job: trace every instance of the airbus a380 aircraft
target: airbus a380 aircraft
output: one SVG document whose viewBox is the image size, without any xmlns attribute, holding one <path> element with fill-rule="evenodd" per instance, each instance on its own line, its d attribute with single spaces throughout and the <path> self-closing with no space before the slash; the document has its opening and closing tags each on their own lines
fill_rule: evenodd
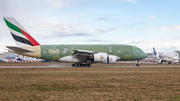
<svg viewBox="0 0 180 101">
<path fill-rule="evenodd" d="M 140 60 L 146 58 L 146 54 L 139 48 L 135 46 L 125 45 L 41 45 L 32 37 L 30 35 L 14 18 L 10 17 L 4 17 L 4 19 L 6 23 L 9 28 L 11 34 L 15 41 L 17 45 L 18 46 L 5 46 L 11 50 L 8 51 L 22 55 L 48 60 L 54 61 L 73 62 L 72 66 L 88 66 L 90 67 L 92 63 L 98 63 L 96 62 L 107 63 L 116 63 L 116 61 L 131 60 Z M 137 66 L 139 66 L 139 62 L 137 62 Z"/>
<path fill-rule="evenodd" d="M 158 54 L 155 49 L 156 48 L 153 48 L 154 56 L 155 54 L 155 59 L 157 59 L 159 63 L 163 64 L 161 63 L 165 62 L 169 62 L 167 63 L 170 64 L 173 62 L 174 64 L 178 62 L 179 62 L 179 57 L 178 53 L 174 52 L 160 52 L 162 53 L 158 52 Z"/>
</svg>

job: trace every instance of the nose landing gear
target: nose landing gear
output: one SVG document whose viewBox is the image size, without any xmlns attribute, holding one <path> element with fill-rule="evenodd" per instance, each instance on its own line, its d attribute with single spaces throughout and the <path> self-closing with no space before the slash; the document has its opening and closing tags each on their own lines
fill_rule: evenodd
<svg viewBox="0 0 180 101">
<path fill-rule="evenodd" d="M 137 62 L 136 66 L 139 67 L 140 65 L 139 61 L 141 60 L 137 60 Z"/>
</svg>

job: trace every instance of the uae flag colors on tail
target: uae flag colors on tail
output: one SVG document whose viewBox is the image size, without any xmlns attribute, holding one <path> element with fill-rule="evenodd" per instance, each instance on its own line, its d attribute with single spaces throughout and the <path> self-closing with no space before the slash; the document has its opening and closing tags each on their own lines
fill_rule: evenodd
<svg viewBox="0 0 180 101">
<path fill-rule="evenodd" d="M 14 39 L 17 45 L 17 46 L 22 47 L 32 46 L 36 46 L 41 45 L 25 30 L 14 18 L 10 17 L 4 17 L 4 19 L 7 25 L 8 26 L 12 36 Z"/>
</svg>

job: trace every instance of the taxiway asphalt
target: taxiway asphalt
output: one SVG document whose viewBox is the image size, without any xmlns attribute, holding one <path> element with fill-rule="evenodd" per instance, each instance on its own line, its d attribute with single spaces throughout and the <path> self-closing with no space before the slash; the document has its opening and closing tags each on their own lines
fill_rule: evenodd
<svg viewBox="0 0 180 101">
<path fill-rule="evenodd" d="M 55 65 L 51 65 L 49 66 L 0 66 L 0 68 L 80 68 L 78 67 L 67 66 L 59 65 L 61 66 Z M 180 65 L 147 65 L 145 66 L 138 66 L 141 67 L 180 67 Z M 84 67 L 85 68 L 95 68 L 102 67 L 100 68 L 105 67 L 121 67 L 119 68 L 128 67 L 138 67 L 136 66 L 93 66 L 89 67 Z M 83 68 L 83 67 L 79 67 L 82 68 Z"/>
</svg>

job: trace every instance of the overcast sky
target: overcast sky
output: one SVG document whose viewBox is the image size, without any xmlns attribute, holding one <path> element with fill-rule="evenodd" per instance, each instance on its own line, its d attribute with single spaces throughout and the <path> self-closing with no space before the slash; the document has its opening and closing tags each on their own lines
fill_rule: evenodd
<svg viewBox="0 0 180 101">
<path fill-rule="evenodd" d="M 16 45 L 2 17 L 14 17 L 35 39 L 41 44 L 106 44 L 125 44 L 134 45 L 140 48 L 146 52 L 152 52 L 152 48 L 155 47 L 157 51 L 169 52 L 177 50 L 180 50 L 180 12 L 179 14 L 180 6 L 180 0 L 0 0 L 0 41 L 1 39 L 0 47 L 0 52 L 4 52 L 5 46 L 9 46 Z"/>
</svg>

